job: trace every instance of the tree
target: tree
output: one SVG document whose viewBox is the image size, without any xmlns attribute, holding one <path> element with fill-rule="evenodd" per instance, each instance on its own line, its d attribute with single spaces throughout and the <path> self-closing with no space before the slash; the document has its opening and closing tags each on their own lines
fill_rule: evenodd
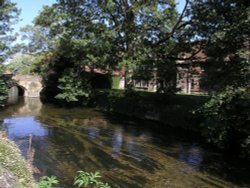
<svg viewBox="0 0 250 188">
<path fill-rule="evenodd" d="M 49 29 L 48 36 L 52 37 L 56 41 L 52 53 L 54 54 L 53 63 L 49 64 L 49 69 L 57 75 L 53 74 L 54 80 L 54 85 L 58 85 L 58 80 L 66 69 L 74 70 L 75 73 L 83 71 L 86 64 L 92 71 L 96 67 L 110 70 L 119 68 L 120 69 L 132 70 L 136 67 L 146 67 L 147 70 L 157 67 L 161 79 L 169 84 L 164 85 L 169 87 L 165 91 L 174 90 L 175 86 L 175 58 L 178 53 L 179 48 L 176 48 L 178 40 L 176 39 L 178 34 L 185 25 L 182 20 L 187 7 L 188 1 L 182 14 L 178 14 L 176 10 L 176 5 L 174 0 L 132 1 L 125 0 L 109 1 L 91 1 L 83 0 L 75 1 L 61 0 L 50 7 L 45 7 L 38 17 L 35 19 L 34 24 L 39 27 Z M 153 76 L 149 74 L 147 77 Z"/>
<path fill-rule="evenodd" d="M 88 39 L 88 50 L 87 54 L 91 54 L 91 58 L 85 63 L 92 65 L 94 61 L 94 66 L 98 62 L 97 66 L 103 65 L 112 68 L 119 66 L 124 68 L 131 69 L 141 65 L 152 68 L 156 66 L 156 64 L 170 64 L 174 65 L 173 61 L 169 59 L 170 55 L 169 54 L 174 42 L 171 38 L 176 27 L 178 15 L 175 6 L 175 1 L 105 1 L 79 1 L 75 2 L 65 0 L 63 1 L 58 1 L 65 14 L 69 15 L 69 19 L 64 23 L 71 26 L 68 31 L 69 33 L 77 38 L 81 38 Z"/>
<path fill-rule="evenodd" d="M 250 7 L 250 2 L 242 0 L 238 1 L 234 0 L 225 1 L 221 0 L 216 1 L 202 0 L 193 0 L 190 5 L 190 21 L 191 23 L 189 29 L 187 30 L 191 36 L 193 41 L 200 41 L 206 44 L 203 49 L 208 58 L 205 64 L 205 73 L 201 83 L 209 90 L 222 90 L 228 86 L 233 85 L 245 85 L 249 84 L 250 77 L 249 68 L 249 49 L 250 33 L 249 35 L 250 19 L 249 15 Z"/>
<path fill-rule="evenodd" d="M 3 75 L 3 72 L 2 71 L 4 70 L 1 64 L 0 66 L 0 108 L 4 106 L 4 103 L 7 98 L 7 91 L 8 87 L 7 89 L 7 84 L 5 79 Z"/>
<path fill-rule="evenodd" d="M 7 56 L 10 51 L 10 46 L 11 42 L 15 39 L 14 36 L 11 36 L 12 29 L 11 25 L 16 21 L 19 13 L 19 11 L 16 7 L 15 4 L 8 0 L 1 0 L 0 3 L 0 62 L 3 62 L 4 60 Z"/>
<path fill-rule="evenodd" d="M 250 129 L 249 125 L 250 117 L 250 99 L 250 74 L 249 47 L 250 35 L 249 31 L 250 25 L 250 2 L 242 0 L 230 0 L 226 1 L 220 0 L 215 1 L 205 0 L 193 0 L 189 8 L 190 18 L 190 23 L 189 28 L 185 31 L 188 37 L 192 36 L 192 41 L 199 41 L 203 44 L 205 40 L 206 45 L 203 49 L 208 58 L 205 63 L 204 77 L 202 79 L 204 86 L 209 90 L 218 92 L 204 106 L 201 110 L 204 120 L 202 127 L 203 134 L 208 141 L 222 148 L 233 149 L 244 151 L 250 153 Z"/>
<path fill-rule="evenodd" d="M 42 68 L 43 68 L 40 63 L 41 63 L 39 59 L 40 55 L 34 56 L 26 54 L 16 54 L 9 62 L 6 66 L 6 70 L 14 74 L 24 74 L 22 75 L 28 74 L 37 75 L 42 74 Z"/>
<path fill-rule="evenodd" d="M 26 53 L 34 54 L 44 52 L 46 52 L 53 48 L 53 39 L 49 37 L 49 30 L 46 28 L 41 27 L 37 26 L 36 27 L 31 25 L 26 25 L 25 27 L 21 28 L 22 38 L 22 40 L 27 40 L 29 41 L 28 45 L 25 46 L 24 53 L 26 50 Z"/>
<path fill-rule="evenodd" d="M 12 30 L 11 25 L 13 22 L 17 20 L 17 18 L 19 11 L 16 7 L 15 4 L 8 0 L 0 0 L 0 83 L 1 87 L 0 96 L 0 106 L 3 106 L 7 93 L 7 89 L 6 82 L 3 77 L 3 66 L 1 65 L 6 58 L 10 52 L 10 45 L 13 40 L 14 40 L 13 36 L 10 35 Z"/>
</svg>

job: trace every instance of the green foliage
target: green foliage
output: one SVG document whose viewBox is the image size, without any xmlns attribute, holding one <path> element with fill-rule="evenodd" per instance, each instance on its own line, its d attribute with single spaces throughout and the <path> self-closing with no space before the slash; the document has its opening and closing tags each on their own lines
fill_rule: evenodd
<svg viewBox="0 0 250 188">
<path fill-rule="evenodd" d="M 215 1 L 205 0 L 193 0 L 191 3 L 189 13 L 192 22 L 187 30 L 188 33 L 186 37 L 195 39 L 193 40 L 200 43 L 204 52 L 208 58 L 204 60 L 207 62 L 203 63 L 205 70 L 203 74 L 201 85 L 206 89 L 212 91 L 223 91 L 227 86 L 240 85 L 240 86 L 249 84 L 250 75 L 249 52 L 249 42 L 250 34 L 249 30 L 250 26 L 250 18 L 249 14 L 250 10 L 250 5 L 249 1 L 244 1 L 230 0 L 226 1 L 222 0 Z"/>
<path fill-rule="evenodd" d="M 39 53 L 41 52 L 45 52 L 49 51 L 49 49 L 53 47 L 54 41 L 53 39 L 49 37 L 48 33 L 48 29 L 46 28 L 35 26 L 29 25 L 24 26 L 26 27 L 21 28 L 22 38 L 22 40 L 26 40 L 30 42 L 28 44 L 27 46 L 23 46 L 23 51 L 26 52 L 33 54 Z"/>
<path fill-rule="evenodd" d="M 46 40 L 48 43 L 46 44 L 52 44 L 56 41 L 54 37 L 59 35 L 63 33 L 65 30 L 65 28 L 63 24 L 65 23 L 65 20 L 69 19 L 67 16 L 67 15 L 60 11 L 61 6 L 60 8 L 59 4 L 56 3 L 50 6 L 45 5 L 40 13 L 34 20 L 35 27 L 36 29 L 45 31 L 43 37 L 45 36 Z M 36 44 L 37 48 L 38 46 L 37 51 L 39 48 L 40 47 L 37 45 Z M 38 39 L 43 39 L 39 37 L 38 37 Z M 38 40 L 41 42 L 42 42 L 42 40 Z M 41 47 L 43 48 L 43 46 L 39 46 Z M 50 47 L 52 46 L 47 46 Z"/>
<path fill-rule="evenodd" d="M 55 48 L 57 41 L 58 41 L 56 36 L 61 35 L 64 30 L 62 26 L 62 23 L 64 23 L 64 20 L 67 19 L 64 15 L 59 13 L 58 11 L 58 7 L 59 8 L 57 4 L 53 4 L 52 6 L 44 6 L 43 9 L 38 16 L 34 19 L 33 23 L 36 23 L 33 25 L 27 25 L 20 30 L 22 33 L 22 40 L 26 40 L 28 41 L 28 45 L 24 46 L 24 50 L 27 52 L 34 54 L 47 52 L 51 51 Z"/>
<path fill-rule="evenodd" d="M 191 1 L 188 13 L 191 22 L 189 26 L 185 31 L 184 38 L 193 40 L 195 44 L 199 44 L 207 57 L 203 62 L 204 70 L 201 81 L 201 86 L 205 89 L 215 94 L 212 97 L 198 112 L 203 116 L 202 132 L 207 141 L 223 149 L 234 149 L 249 152 L 249 140 L 250 130 L 249 126 L 250 112 L 249 87 L 250 81 L 249 41 L 250 35 L 249 31 L 250 25 L 250 16 L 249 18 L 250 5 L 250 1 L 242 1 L 230 0 L 226 1 L 220 0 L 216 1 L 204 0 L 195 0 Z"/>
<path fill-rule="evenodd" d="M 95 173 L 90 172 L 78 171 L 78 174 L 75 179 L 74 184 L 75 185 L 79 188 L 83 187 L 87 187 L 104 188 L 112 188 L 106 183 L 104 183 L 98 179 L 102 176 L 100 176 L 99 172 L 93 172 Z"/>
<path fill-rule="evenodd" d="M 226 90 L 220 93 L 213 96 L 199 111 L 204 117 L 204 121 L 202 125 L 202 132 L 208 142 L 212 143 L 221 148 L 226 148 L 241 149 L 250 153 L 250 145 L 249 141 L 250 133 L 250 92 L 248 88 L 242 87 L 235 88 L 233 87 L 228 87 Z"/>
<path fill-rule="evenodd" d="M 225 61 L 220 59 L 216 61 L 212 61 L 207 63 L 205 67 L 205 71 L 203 77 L 202 75 L 201 83 L 202 87 L 208 91 L 222 91 L 228 86 L 247 86 L 250 82 L 250 63 L 249 58 L 245 51 L 241 50 L 238 50 L 234 55 L 234 57 L 231 57 L 229 61 Z"/>
<path fill-rule="evenodd" d="M 59 183 L 59 180 L 58 182 L 57 177 L 53 176 L 47 177 L 49 176 L 44 176 L 42 177 L 41 177 L 38 183 L 38 188 L 52 188 L 56 187 Z"/>
<path fill-rule="evenodd" d="M 68 103 L 71 102 L 83 101 L 84 99 L 88 98 L 91 92 L 91 88 L 87 81 L 83 78 L 78 78 L 82 75 L 78 75 L 77 73 L 74 73 L 71 69 L 66 71 L 65 72 L 60 79 L 59 77 L 59 83 L 58 87 L 60 90 L 61 92 L 54 98 L 60 99 Z"/>
<path fill-rule="evenodd" d="M 1 22 L 0 29 L 0 63 L 6 59 L 11 52 L 11 50 L 10 46 L 12 41 L 15 40 L 15 36 L 11 36 L 11 31 L 14 29 L 10 26 L 16 21 L 19 14 L 19 10 L 16 7 L 14 3 L 13 3 L 9 0 L 2 0 L 0 3 L 0 24 Z"/>
<path fill-rule="evenodd" d="M 30 55 L 24 54 L 20 54 L 22 55 L 17 55 L 13 57 L 13 58 L 6 66 L 6 70 L 14 74 L 38 74 L 38 72 L 36 72 L 37 62 L 35 57 Z"/>
<path fill-rule="evenodd" d="M 11 52 L 10 46 L 12 41 L 16 38 L 10 34 L 12 30 L 12 25 L 17 19 L 19 12 L 20 11 L 16 8 L 15 4 L 8 0 L 3 0 L 1 1 L 0 2 L 0 49 L 0 107 L 4 106 L 4 103 L 7 97 L 7 84 L 3 77 L 3 70 L 2 63 L 8 56 Z"/>
<path fill-rule="evenodd" d="M 0 108 L 3 107 L 4 107 L 5 102 L 8 97 L 8 89 L 6 81 L 3 75 L 3 66 L 0 65 Z"/>
<path fill-rule="evenodd" d="M 95 90 L 95 94 L 92 100 L 92 104 L 96 107 L 108 112 L 122 114 L 128 116 L 135 117 L 141 119 L 149 118 L 154 118 L 159 122 L 175 127 L 192 130 L 196 132 L 200 132 L 200 128 L 197 121 L 198 121 L 192 112 L 193 111 L 200 107 L 208 100 L 208 96 L 179 95 L 167 94 L 159 93 L 136 91 L 132 90 Z"/>
<path fill-rule="evenodd" d="M 45 29 L 47 36 L 54 42 L 52 46 L 53 60 L 49 65 L 49 69 L 57 74 L 57 78 L 61 78 L 65 69 L 72 68 L 78 72 L 82 71 L 86 65 L 90 67 L 92 72 L 94 68 L 111 69 L 119 69 L 126 68 L 126 72 L 133 69 L 137 65 L 142 65 L 150 67 L 157 67 L 158 63 L 164 64 L 164 74 L 159 74 L 164 81 L 175 83 L 175 77 L 174 61 L 170 60 L 177 53 L 175 49 L 176 43 L 173 37 L 182 27 L 181 22 L 176 20 L 181 16 L 177 14 L 175 1 L 160 1 L 154 0 L 149 2 L 127 1 L 107 1 L 103 2 L 97 1 L 79 1 L 76 5 L 73 1 L 59 1 L 50 7 L 46 6 L 35 20 L 35 27 L 39 27 Z M 169 84 L 168 87 L 175 87 L 175 84 Z M 58 83 L 56 79 L 53 84 L 57 86 Z M 159 67 L 158 71 L 162 71 L 163 69 Z M 126 79 L 130 79 L 128 75 Z M 43 41 L 47 44 L 46 40 Z"/>
<path fill-rule="evenodd" d="M 101 177 L 99 172 L 92 172 L 78 171 L 78 174 L 75 178 L 74 183 L 73 185 L 77 186 L 77 188 L 89 187 L 98 188 L 112 188 L 107 184 L 109 183 L 103 183 L 100 179 Z M 42 177 L 41 177 L 38 183 L 38 188 L 54 188 L 59 186 L 59 182 L 56 176 L 52 176 L 48 177 L 49 176 L 44 176 Z"/>
<path fill-rule="evenodd" d="M 7 89 L 6 84 L 0 77 L 0 107 L 4 107 L 6 99 L 8 98 L 7 95 Z"/>
</svg>

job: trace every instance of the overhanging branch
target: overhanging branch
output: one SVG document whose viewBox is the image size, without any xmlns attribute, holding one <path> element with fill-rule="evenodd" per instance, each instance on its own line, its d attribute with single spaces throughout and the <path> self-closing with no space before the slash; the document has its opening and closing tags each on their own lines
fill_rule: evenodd
<svg viewBox="0 0 250 188">
<path fill-rule="evenodd" d="M 155 42 L 154 46 L 160 45 L 160 44 L 165 42 L 171 38 L 177 29 L 179 29 L 184 26 L 187 24 L 181 24 L 181 26 L 180 28 L 180 23 L 181 23 L 183 19 L 187 8 L 189 3 L 189 0 L 186 0 L 186 2 L 182 12 L 178 20 L 174 26 L 172 30 L 166 37 L 161 39 L 156 43 Z"/>
</svg>

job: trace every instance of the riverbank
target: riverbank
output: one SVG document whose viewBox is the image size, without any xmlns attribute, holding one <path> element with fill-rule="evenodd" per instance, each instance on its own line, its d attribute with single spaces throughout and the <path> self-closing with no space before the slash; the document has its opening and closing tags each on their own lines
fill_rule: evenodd
<svg viewBox="0 0 250 188">
<path fill-rule="evenodd" d="M 96 90 L 93 100 L 91 101 L 91 105 L 104 111 L 112 113 L 118 113 L 124 115 L 141 119 L 144 119 L 156 121 L 164 125 L 168 125 L 173 127 L 180 128 L 193 131 L 198 132 L 200 131 L 199 122 L 199 117 L 193 113 L 200 107 L 209 99 L 208 96 L 196 95 L 185 95 L 177 94 L 179 95 L 169 94 L 160 94 L 156 93 L 132 91 L 118 90 Z"/>
<path fill-rule="evenodd" d="M 20 151 L 15 144 L 6 138 L 3 132 L 0 132 L 0 187 L 9 188 L 20 187 L 24 187 L 31 188 L 35 187 L 34 179 L 32 175 L 32 171 L 30 166 L 29 165 L 23 158 L 20 153 Z"/>
</svg>

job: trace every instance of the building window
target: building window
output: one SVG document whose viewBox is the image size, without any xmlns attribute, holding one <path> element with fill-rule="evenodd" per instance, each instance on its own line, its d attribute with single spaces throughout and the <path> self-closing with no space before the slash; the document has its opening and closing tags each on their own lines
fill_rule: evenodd
<svg viewBox="0 0 250 188">
<path fill-rule="evenodd" d="M 193 89 L 198 87 L 199 85 L 198 80 L 196 79 L 191 79 L 191 88 Z"/>
<path fill-rule="evenodd" d="M 134 86 L 137 88 L 148 88 L 149 86 L 149 81 L 147 80 L 142 80 L 144 79 L 140 80 L 134 80 Z"/>
<path fill-rule="evenodd" d="M 141 87 L 146 88 L 147 88 L 149 84 L 148 85 L 148 80 L 141 80 Z"/>
</svg>

